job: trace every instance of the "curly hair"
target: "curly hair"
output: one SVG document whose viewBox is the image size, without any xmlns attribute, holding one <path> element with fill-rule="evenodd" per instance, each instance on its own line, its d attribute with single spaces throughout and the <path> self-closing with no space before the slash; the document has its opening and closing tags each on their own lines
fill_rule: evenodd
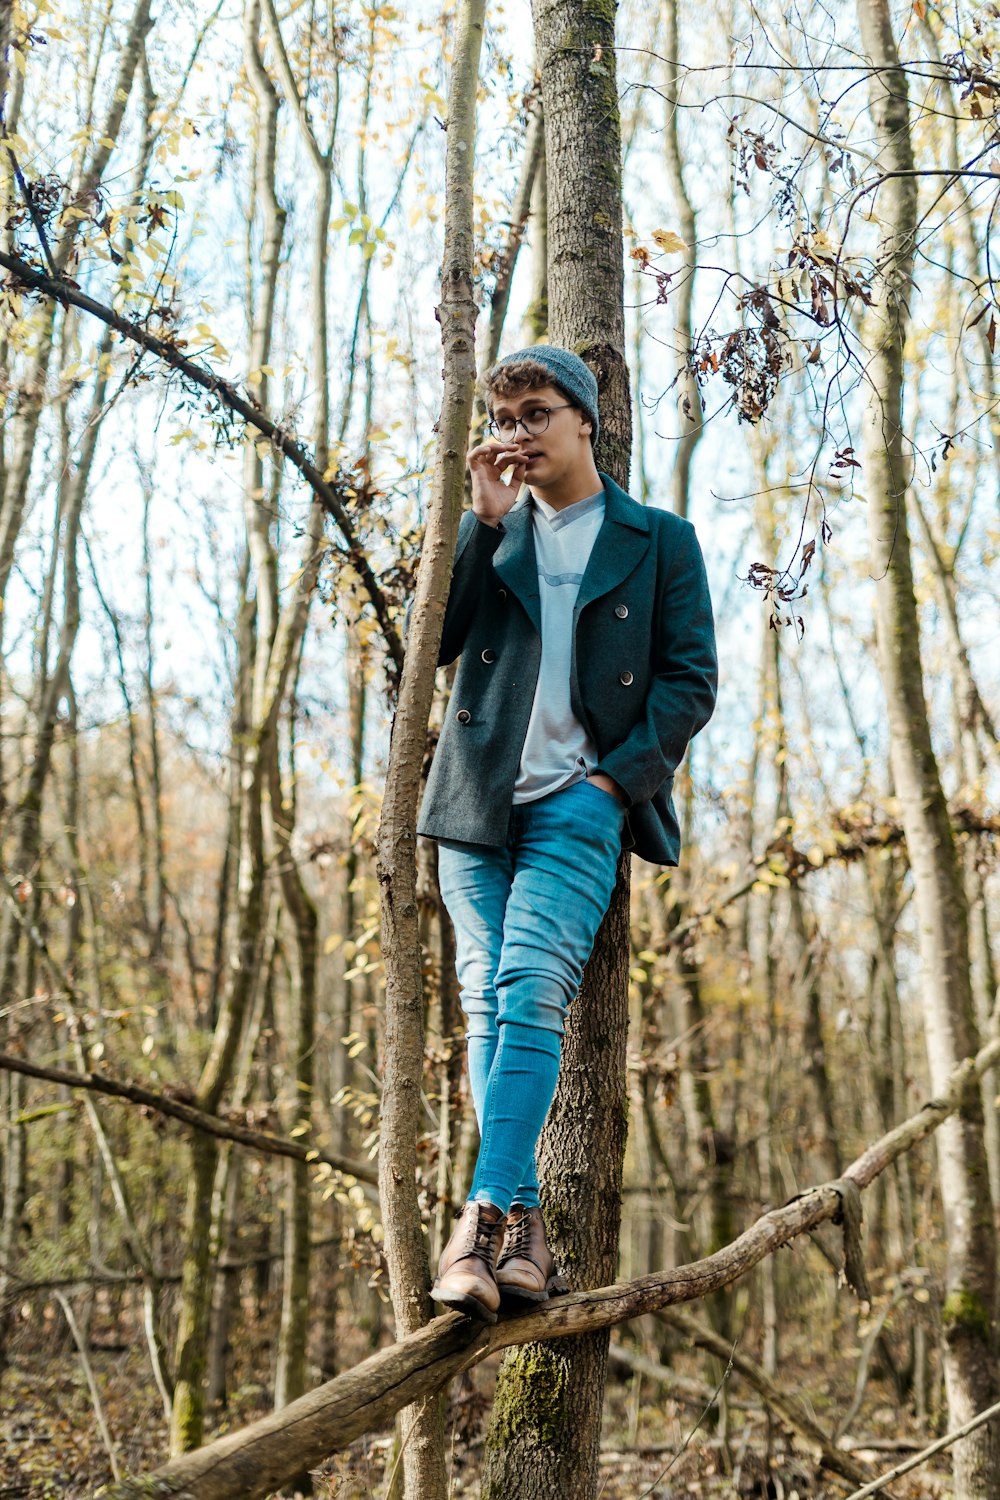
<svg viewBox="0 0 1000 1500">
<path fill-rule="evenodd" d="M 536 388 L 550 386 L 559 390 L 569 400 L 573 400 L 547 368 L 539 362 L 529 357 L 512 363 L 504 363 L 492 366 L 482 377 L 482 390 L 487 407 L 492 415 L 494 404 L 497 399 L 519 395 Z"/>
</svg>

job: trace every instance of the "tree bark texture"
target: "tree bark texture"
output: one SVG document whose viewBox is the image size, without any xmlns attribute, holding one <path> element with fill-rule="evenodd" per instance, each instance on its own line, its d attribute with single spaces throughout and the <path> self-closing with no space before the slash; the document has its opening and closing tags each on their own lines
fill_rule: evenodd
<svg viewBox="0 0 1000 1500">
<path fill-rule="evenodd" d="M 631 446 L 631 407 L 624 344 L 621 152 L 614 43 L 614 0 L 534 0 L 535 49 L 541 76 L 546 161 L 549 339 L 583 356 L 598 380 L 601 424 L 596 462 L 620 484 L 627 487 Z M 545 1223 L 557 1258 L 573 1286 L 580 1289 L 613 1279 L 617 1268 L 622 1172 L 627 1125 L 625 1066 L 628 1019 L 629 913 L 629 855 L 622 855 L 616 888 L 577 997 L 570 1007 L 557 1092 L 539 1147 L 539 1165 Z M 581 1500 L 597 1491 L 601 1418 L 609 1336 L 604 1329 L 571 1342 L 527 1345 L 508 1357 L 501 1370 L 488 1434 L 482 1485 L 483 1500 L 496 1500 L 513 1493 L 531 1500 L 571 1494 Z"/>
<path fill-rule="evenodd" d="M 445 238 L 438 317 L 442 331 L 444 382 L 433 483 L 390 752 L 378 841 L 377 870 L 380 887 L 381 941 L 386 976 L 384 1061 L 380 1118 L 379 1176 L 386 1261 L 398 1336 L 409 1334 L 426 1322 L 430 1313 L 428 1259 L 417 1195 L 417 1140 L 420 1124 L 423 1048 L 422 968 L 416 892 L 416 816 L 427 729 L 462 498 L 476 373 L 475 348 L 476 305 L 473 282 L 473 178 L 477 88 L 484 19 L 484 0 L 462 0 L 449 96 L 446 166 Z M 421 1414 L 411 1413 L 403 1423 L 405 1493 L 409 1500 L 443 1500 L 446 1492 L 442 1401 L 432 1392 Z"/>
<path fill-rule="evenodd" d="M 879 187 L 881 298 L 874 309 L 874 348 L 866 371 L 870 389 L 866 460 L 871 564 L 875 581 L 879 659 L 888 712 L 891 763 L 914 883 L 922 975 L 921 989 L 930 1076 L 934 1089 L 976 1048 L 977 1036 L 970 977 L 967 907 L 955 842 L 932 745 L 924 692 L 906 508 L 908 475 L 903 435 L 904 343 L 909 311 L 917 217 L 917 189 L 910 135 L 906 76 L 899 63 L 887 0 L 860 0 L 858 11 L 862 42 L 871 65 L 870 101 L 883 171 L 897 173 Z M 939 1177 L 947 1245 L 946 1293 L 943 1309 L 944 1361 L 950 1425 L 956 1428 L 997 1401 L 998 1377 L 995 1350 L 996 1236 L 992 1217 L 981 1098 L 975 1091 L 937 1137 Z M 956 1500 L 982 1500 L 995 1493 L 1000 1463 L 1000 1434 L 994 1421 L 955 1445 L 953 1456 Z"/>
</svg>

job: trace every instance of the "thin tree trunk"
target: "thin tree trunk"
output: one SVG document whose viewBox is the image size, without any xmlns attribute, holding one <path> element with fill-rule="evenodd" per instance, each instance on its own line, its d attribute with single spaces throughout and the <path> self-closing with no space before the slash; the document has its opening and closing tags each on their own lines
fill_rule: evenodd
<svg viewBox="0 0 1000 1500">
<path fill-rule="evenodd" d="M 11 1270 L 17 1262 L 17 1247 L 23 1228 L 23 1212 L 27 1194 L 27 1161 L 28 1127 L 18 1121 L 24 1107 L 26 1082 L 23 1077 L 10 1073 L 0 1078 L 0 1125 L 4 1138 L 4 1149 L 2 1157 L 2 1211 L 0 1215 L 0 1382 L 8 1365 L 8 1334 L 16 1303 L 11 1291 L 13 1281 Z"/>
<path fill-rule="evenodd" d="M 0 605 L 4 601 L 16 542 L 28 497 L 29 481 L 55 329 L 56 303 L 46 300 L 40 309 L 32 359 L 21 383 L 24 394 L 0 503 Z M 93 134 L 94 143 L 89 162 L 81 168 L 70 188 L 75 201 L 83 201 L 95 196 L 117 141 L 151 21 L 151 0 L 137 0 L 122 42 L 116 77 L 109 90 L 107 114 Z M 57 272 L 61 275 L 72 260 L 81 220 L 72 219 L 64 226 L 53 255 Z"/>
<path fill-rule="evenodd" d="M 62 530 L 63 610 L 56 663 L 50 674 L 47 666 L 49 622 L 46 610 L 39 671 L 37 675 L 32 716 L 32 753 L 26 780 L 12 824 L 13 853 L 7 867 L 16 878 L 34 879 L 40 846 L 43 799 L 51 765 L 59 707 L 69 679 L 70 664 L 80 622 L 77 550 L 83 506 L 95 453 L 107 386 L 106 365 L 99 365 L 77 467 L 66 475 L 57 509 L 57 525 L 53 540 L 53 562 L 59 552 Z M 22 932 L 12 911 L 6 904 L 0 919 L 0 994 L 9 993 Z M 103 337 L 99 352 L 103 358 L 111 352 L 110 334 Z"/>
<path fill-rule="evenodd" d="M 291 917 L 296 944 L 297 970 L 294 991 L 294 1020 L 285 1049 L 291 1063 L 286 1075 L 294 1089 L 293 1128 L 308 1134 L 312 1124 L 313 1106 L 318 918 L 315 905 L 305 886 L 292 847 L 294 804 L 284 798 L 276 748 L 272 756 L 270 812 L 283 899 Z M 276 1408 L 296 1399 L 306 1390 L 306 1360 L 308 1339 L 311 1214 L 309 1165 L 301 1160 L 286 1163 L 285 1255 L 282 1307 L 275 1395 Z M 308 1488 L 308 1476 L 304 1474 L 297 1481 L 299 1488 Z"/>
<path fill-rule="evenodd" d="M 881 299 L 873 308 L 875 341 L 867 371 L 873 399 L 869 409 L 866 460 L 871 568 L 875 583 L 879 659 L 888 712 L 891 761 L 914 882 L 922 973 L 921 990 L 930 1075 L 933 1088 L 977 1047 L 977 1035 L 970 981 L 967 909 L 955 843 L 932 745 L 923 688 L 917 611 L 911 567 L 906 500 L 908 474 L 903 435 L 904 353 L 917 222 L 917 192 L 909 125 L 906 75 L 899 63 L 887 0 L 863 0 L 857 9 L 862 42 L 871 65 L 870 102 L 884 171 L 895 173 L 879 188 Z M 991 1208 L 980 1092 L 971 1091 L 958 1117 L 948 1121 L 937 1141 L 940 1185 L 947 1242 L 946 1297 L 943 1311 L 944 1361 L 950 1425 L 957 1427 L 996 1401 L 998 1384 L 995 1349 L 996 1235 Z M 953 1457 L 956 1500 L 978 1500 L 994 1493 L 1000 1465 L 1000 1430 L 991 1422 L 955 1445 Z"/>
<path fill-rule="evenodd" d="M 271 549 L 268 510 L 262 498 L 262 465 L 253 443 L 247 442 L 244 452 L 244 500 L 250 556 L 255 577 L 257 630 L 250 691 L 251 713 L 243 755 L 237 910 L 226 988 L 198 1090 L 199 1106 L 214 1113 L 230 1080 L 248 1000 L 259 957 L 263 910 L 264 849 L 261 810 L 266 747 L 261 719 L 267 666 L 276 627 L 276 566 Z M 219 1152 L 210 1138 L 192 1139 L 192 1161 L 184 1220 L 185 1240 L 177 1337 L 176 1379 L 171 1427 L 171 1453 L 176 1454 L 201 1445 L 204 1426 L 204 1389 L 212 1280 L 209 1274 L 213 1196 Z M 257 371 L 268 362 L 284 216 L 274 191 L 278 98 L 259 58 L 260 0 L 247 0 L 244 16 L 244 58 L 257 110 L 257 165 L 254 194 L 262 217 L 261 288 L 254 306 L 249 366 Z M 267 408 L 267 376 L 262 373 L 258 399 Z"/>
<path fill-rule="evenodd" d="M 520 178 L 512 207 L 507 243 L 499 259 L 482 357 L 479 362 L 481 370 L 489 368 L 498 357 L 514 273 L 525 230 L 531 218 L 535 201 L 535 183 L 540 169 L 544 171 L 544 128 L 540 106 L 536 105 L 529 119 Z M 474 428 L 485 414 L 485 403 L 481 395 L 477 394 Z"/>
<path fill-rule="evenodd" d="M 958 615 L 954 558 L 948 567 L 942 542 L 917 493 L 911 492 L 909 502 L 923 533 L 946 627 L 946 647 L 954 693 L 952 699 L 956 728 L 955 736 L 962 797 L 983 803 L 991 763 L 997 759 L 997 738 L 992 719 L 979 691 L 961 633 Z M 998 992 L 985 879 L 979 851 L 971 840 L 962 861 L 971 922 L 970 945 L 975 1013 L 979 1033 L 988 1033 Z M 1000 1118 L 997 1107 L 997 1077 L 992 1072 L 982 1079 L 983 1107 L 994 1214 L 1000 1227 Z"/>
<path fill-rule="evenodd" d="M 250 1016 L 244 1031 L 231 1097 L 233 1110 L 244 1110 L 249 1102 L 253 1084 L 253 1064 L 272 988 L 283 907 L 275 902 L 267 915 L 262 957 L 254 985 Z M 214 1407 L 225 1407 L 227 1403 L 227 1356 L 232 1344 L 233 1326 L 239 1315 L 239 1272 L 226 1265 L 214 1269 L 208 1355 L 207 1398 Z M 213 1191 L 212 1215 L 218 1260 L 230 1261 L 237 1258 L 231 1251 L 237 1242 L 238 1218 L 242 1176 L 240 1159 L 228 1143 L 221 1151 Z"/>
<path fill-rule="evenodd" d="M 547 337 L 549 317 L 548 290 L 548 236 L 547 173 L 543 129 L 543 137 L 532 186 L 530 213 L 531 276 L 529 299 L 524 318 L 522 335 L 526 344 L 543 341 Z"/>
<path fill-rule="evenodd" d="M 679 0 L 663 0 L 665 75 L 662 85 L 666 106 L 666 117 L 663 136 L 667 183 L 677 220 L 677 232 L 687 249 L 687 258 L 676 288 L 672 289 L 669 301 L 673 314 L 673 351 L 676 383 L 677 435 L 672 474 L 672 508 L 680 515 L 687 516 L 690 487 L 690 475 L 694 452 L 703 430 L 701 399 L 697 380 L 688 366 L 688 354 L 692 346 L 692 313 L 694 301 L 697 227 L 694 209 L 685 187 L 679 130 L 681 81 L 687 71 L 680 60 L 683 55 L 679 19 Z"/>
<path fill-rule="evenodd" d="M 421 1104 L 423 1007 L 416 885 L 415 831 L 420 775 L 464 483 L 465 461 L 474 394 L 476 306 L 473 287 L 473 178 L 477 87 L 484 20 L 484 0 L 463 0 L 459 15 L 449 101 L 446 166 L 445 242 L 438 316 L 443 336 L 444 383 L 433 485 L 396 715 L 378 837 L 378 876 L 381 890 L 382 944 L 386 973 L 385 1034 L 379 1179 L 389 1281 L 398 1335 L 412 1332 L 429 1318 L 429 1269 L 416 1192 L 416 1148 Z M 442 1401 L 434 1395 L 404 1418 L 404 1470 L 407 1500 L 442 1500 L 446 1492 Z"/>
<path fill-rule="evenodd" d="M 248 539 L 256 590 L 257 625 L 251 694 L 251 725 L 243 763 L 238 911 L 230 964 L 230 978 L 198 1089 L 200 1107 L 214 1114 L 229 1083 L 240 1042 L 259 959 L 263 923 L 265 859 L 262 805 L 279 717 L 298 656 L 321 559 L 323 508 L 315 497 L 310 504 L 301 563 L 285 607 L 278 613 L 278 559 L 271 539 L 269 506 L 263 501 L 261 461 L 252 442 L 246 445 L 244 495 Z M 204 1225 L 209 1218 L 214 1173 L 204 1142 L 197 1142 L 186 1219 L 190 1245 L 185 1257 L 178 1339 L 179 1355 L 171 1440 L 174 1453 L 200 1444 L 203 1429 L 205 1346 L 208 1324 L 207 1237 Z M 244 25 L 244 54 L 258 109 L 259 140 L 257 184 L 263 224 L 262 283 L 255 310 L 250 360 L 258 371 L 267 363 L 272 335 L 279 255 L 285 217 L 274 190 L 278 97 L 260 59 L 260 0 L 248 0 Z M 261 405 L 267 407 L 267 377 L 262 373 L 258 389 Z"/>
<path fill-rule="evenodd" d="M 270 790 L 269 821 L 283 898 L 293 924 L 297 959 L 294 1024 L 285 1055 L 290 1051 L 295 1062 L 289 1073 L 295 1088 L 295 1128 L 309 1133 L 313 1111 L 318 915 L 305 884 L 294 852 L 295 808 L 294 773 L 284 796 L 276 736 L 272 741 L 269 764 Z M 317 396 L 312 423 L 316 466 L 323 472 L 328 460 L 330 414 L 327 321 L 327 250 L 333 191 L 333 155 L 338 121 L 339 74 L 326 149 L 321 148 L 300 95 L 283 39 L 273 0 L 263 0 L 267 29 L 275 50 L 282 86 L 318 179 L 314 227 L 311 299 L 313 338 L 312 380 Z M 303 1161 L 286 1164 L 285 1247 L 283 1293 L 275 1392 L 276 1408 L 298 1398 L 305 1391 L 309 1314 L 311 1212 L 309 1167 Z M 312 1487 L 305 1471 L 296 1479 L 297 1488 L 307 1491 Z M 288 706 L 294 746 L 294 693 Z M 313 539 L 318 549 L 320 534 Z"/>
</svg>

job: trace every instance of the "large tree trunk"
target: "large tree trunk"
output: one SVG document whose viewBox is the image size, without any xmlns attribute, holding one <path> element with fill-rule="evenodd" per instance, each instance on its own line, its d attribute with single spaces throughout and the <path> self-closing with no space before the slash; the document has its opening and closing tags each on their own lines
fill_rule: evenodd
<svg viewBox="0 0 1000 1500">
<path fill-rule="evenodd" d="M 417 1195 L 417 1157 L 423 1059 L 423 1008 L 416 882 L 416 819 L 421 770 L 462 497 L 475 377 L 475 301 L 473 283 L 473 176 L 477 85 L 484 19 L 484 0 L 462 0 L 450 88 L 447 142 L 445 239 L 439 309 L 444 359 L 444 381 L 433 485 L 392 740 L 378 839 L 382 950 L 385 963 L 385 1052 L 380 1122 L 379 1183 L 387 1267 L 398 1336 L 408 1334 L 427 1321 L 430 1312 L 428 1259 Z M 441 1398 L 435 1394 L 403 1417 L 403 1458 L 407 1500 L 443 1500 L 447 1490 Z"/>
<path fill-rule="evenodd" d="M 924 694 L 905 502 L 908 474 L 902 431 L 903 363 L 917 218 L 917 188 L 910 138 L 906 78 L 899 62 L 886 0 L 863 0 L 857 7 L 863 44 L 871 64 L 870 101 L 884 171 L 895 173 L 879 189 L 878 207 L 883 228 L 878 260 L 883 269 L 882 296 L 874 309 L 872 354 L 867 371 L 873 398 L 869 409 L 866 464 L 872 573 L 875 579 L 879 661 L 888 708 L 891 762 L 914 882 L 922 973 L 920 985 L 931 1081 L 936 1090 L 956 1064 L 975 1050 L 977 1037 L 970 980 L 967 908 L 953 834 L 932 745 Z M 946 1294 L 943 1312 L 945 1373 L 951 1426 L 957 1426 L 996 1401 L 995 1315 L 996 1249 L 979 1091 L 969 1091 L 962 1111 L 944 1126 L 938 1138 L 939 1177 L 947 1242 Z M 956 1500 L 974 1500 L 995 1494 L 1000 1462 L 1000 1434 L 993 1422 L 954 1446 Z"/>
<path fill-rule="evenodd" d="M 535 1 L 533 11 L 545 126 L 548 247 L 549 338 L 585 357 L 599 381 L 601 429 L 596 461 L 619 483 L 627 486 L 631 445 L 629 378 L 624 356 L 623 268 L 620 137 L 614 44 L 614 5 L 592 7 L 581 0 Z M 627 1123 L 625 1068 L 628 1013 L 629 858 L 623 855 L 611 907 L 601 927 L 579 996 L 570 1007 L 558 1090 L 541 1142 L 539 1161 L 543 1209 L 556 1254 L 574 1287 L 591 1287 L 614 1280 L 617 1266 L 622 1170 Z M 529 1345 L 510 1354 L 502 1367 L 488 1435 L 482 1498 L 571 1496 L 579 1500 L 596 1493 L 608 1335 L 602 1331 L 567 1343 Z"/>
</svg>

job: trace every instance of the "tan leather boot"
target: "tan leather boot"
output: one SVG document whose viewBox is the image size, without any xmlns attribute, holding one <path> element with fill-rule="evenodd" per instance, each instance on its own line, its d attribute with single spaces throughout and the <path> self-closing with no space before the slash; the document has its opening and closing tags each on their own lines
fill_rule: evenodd
<svg viewBox="0 0 1000 1500">
<path fill-rule="evenodd" d="M 538 1303 L 548 1300 L 549 1296 L 566 1293 L 569 1289 L 564 1277 L 557 1272 L 554 1259 L 547 1242 L 540 1208 L 513 1204 L 507 1219 L 506 1233 L 496 1272 L 496 1278 L 504 1304 L 521 1302 Z"/>
<path fill-rule="evenodd" d="M 495 1276 L 496 1263 L 502 1245 L 506 1218 L 498 1206 L 469 1200 L 465 1206 L 440 1260 L 437 1277 L 431 1290 L 432 1299 L 480 1320 L 495 1324 L 500 1304 L 500 1295 Z"/>
</svg>

